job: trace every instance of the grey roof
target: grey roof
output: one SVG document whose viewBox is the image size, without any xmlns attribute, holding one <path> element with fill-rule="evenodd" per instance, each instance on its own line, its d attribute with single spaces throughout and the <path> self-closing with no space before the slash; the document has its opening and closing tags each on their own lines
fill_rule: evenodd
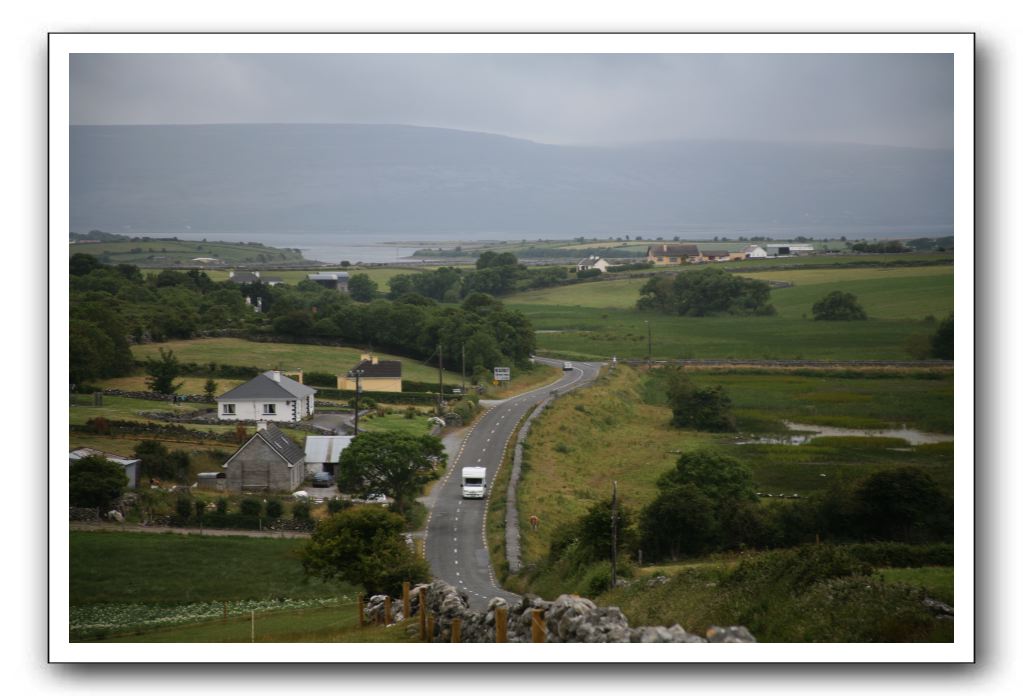
<svg viewBox="0 0 1023 696">
<path fill-rule="evenodd" d="M 698 256 L 699 252 L 696 244 L 658 244 L 649 246 L 647 251 L 647 255 L 673 256 Z"/>
<path fill-rule="evenodd" d="M 239 271 L 234 273 L 229 279 L 230 281 L 241 284 L 242 283 L 259 283 L 261 278 L 254 273 L 246 271 Z"/>
<path fill-rule="evenodd" d="M 307 463 L 320 463 L 329 462 L 338 463 L 342 452 L 353 440 L 353 436 L 321 436 L 307 435 L 305 445 L 305 455 Z"/>
<path fill-rule="evenodd" d="M 400 378 L 402 375 L 402 363 L 399 361 L 379 361 L 375 364 L 368 360 L 363 360 L 348 372 L 348 377 L 354 377 L 354 370 L 362 370 L 362 378 Z"/>
<path fill-rule="evenodd" d="M 122 456 L 92 448 L 84 447 L 69 451 L 69 461 L 77 461 L 89 456 L 96 456 L 126 467 L 140 462 L 141 460 L 137 458 Z"/>
<path fill-rule="evenodd" d="M 327 280 L 348 281 L 349 275 L 347 272 L 322 272 L 318 273 L 312 273 L 307 275 L 307 279 L 316 281 L 321 280 Z"/>
<path fill-rule="evenodd" d="M 267 371 L 216 398 L 216 401 L 228 400 L 232 401 L 254 399 L 278 399 L 301 398 L 315 394 L 315 389 L 304 385 L 282 374 L 279 382 L 270 377 L 274 371 Z"/>
<path fill-rule="evenodd" d="M 257 430 L 255 437 L 259 437 L 269 446 L 291 464 L 298 464 L 304 460 L 305 454 L 302 448 L 289 438 L 278 428 L 272 424 L 268 424 L 264 430 Z"/>
</svg>

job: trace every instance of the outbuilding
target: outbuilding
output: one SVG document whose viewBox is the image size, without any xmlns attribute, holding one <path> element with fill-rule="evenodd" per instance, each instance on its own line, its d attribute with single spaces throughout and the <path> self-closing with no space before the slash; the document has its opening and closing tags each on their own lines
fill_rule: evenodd
<svg viewBox="0 0 1023 696">
<path fill-rule="evenodd" d="M 72 464 L 79 460 L 90 456 L 94 456 L 102 458 L 119 465 L 123 468 L 128 480 L 128 488 L 136 488 L 140 475 L 141 460 L 136 458 L 126 457 L 107 452 L 102 451 L 91 448 L 84 447 L 73 450 L 69 454 L 69 463 Z"/>
<path fill-rule="evenodd" d="M 306 475 L 311 475 L 315 473 L 326 472 L 336 476 L 336 469 L 342 453 L 351 443 L 355 436 L 336 435 L 326 436 L 308 435 L 305 441 L 305 455 Z"/>
<path fill-rule="evenodd" d="M 222 466 L 225 474 L 224 485 L 226 490 L 234 492 L 257 491 L 275 491 L 292 492 L 300 486 L 305 476 L 305 456 L 303 450 L 274 425 L 260 422 L 257 426 L 257 432 L 235 452 Z"/>
</svg>

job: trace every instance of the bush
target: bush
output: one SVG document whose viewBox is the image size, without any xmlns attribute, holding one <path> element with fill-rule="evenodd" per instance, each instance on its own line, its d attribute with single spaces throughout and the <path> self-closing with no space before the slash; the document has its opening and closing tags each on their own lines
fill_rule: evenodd
<svg viewBox="0 0 1023 696">
<path fill-rule="evenodd" d="M 854 294 L 837 290 L 831 292 L 813 305 L 812 310 L 815 320 L 843 321 L 858 320 L 867 320 L 867 315 Z"/>
<path fill-rule="evenodd" d="M 242 499 L 240 506 L 240 511 L 243 516 L 254 517 L 258 517 L 262 511 L 262 504 L 260 500 L 252 497 L 247 497 Z"/>
<path fill-rule="evenodd" d="M 193 507 L 191 499 L 186 496 L 178 496 L 175 503 L 176 515 L 183 519 L 188 519 L 192 513 Z"/>
<path fill-rule="evenodd" d="M 337 385 L 337 376 L 333 374 L 320 372 L 311 371 L 303 374 L 303 383 L 310 386 L 325 387 L 332 389 L 336 389 Z"/>
<path fill-rule="evenodd" d="M 228 507 L 228 500 L 222 497 L 218 498 L 215 504 L 216 506 L 216 512 L 220 514 L 226 514 Z"/>
<path fill-rule="evenodd" d="M 309 520 L 311 515 L 311 506 L 307 501 L 297 500 L 292 507 L 292 515 L 295 520 Z"/>
<path fill-rule="evenodd" d="M 266 517 L 273 519 L 279 519 L 283 514 L 283 505 L 279 500 L 271 499 L 266 504 Z"/>
<path fill-rule="evenodd" d="M 756 501 L 751 470 L 746 465 L 734 458 L 708 450 L 697 450 L 681 454 L 677 460 L 674 468 L 664 473 L 658 480 L 658 487 L 662 489 L 677 485 L 693 485 L 703 494 L 716 503 L 740 500 Z"/>
<path fill-rule="evenodd" d="M 727 578 L 726 584 L 744 584 L 765 589 L 768 593 L 797 594 L 817 583 L 829 579 L 854 575 L 870 575 L 873 571 L 870 565 L 857 559 L 842 547 L 823 544 L 802 546 L 794 549 L 785 549 L 768 552 L 743 560 Z"/>
<path fill-rule="evenodd" d="M 332 498 L 327 501 L 327 508 L 329 513 L 333 514 L 352 506 L 352 502 L 338 498 Z"/>
<path fill-rule="evenodd" d="M 668 558 L 675 560 L 684 555 L 692 556 L 701 554 L 714 546 L 719 532 L 713 501 L 691 484 L 668 486 L 641 512 L 640 527 L 640 545 L 649 560 L 657 560 Z"/>
<path fill-rule="evenodd" d="M 199 518 L 204 517 L 206 510 L 206 505 L 205 501 L 201 500 L 195 500 L 194 503 L 195 516 Z"/>
<path fill-rule="evenodd" d="M 864 480 L 856 490 L 855 495 L 861 517 L 861 529 L 875 538 L 905 541 L 926 540 L 950 536 L 952 531 L 952 502 L 940 489 L 928 473 L 917 467 L 903 467 L 893 470 L 877 472 Z"/>
<path fill-rule="evenodd" d="M 941 543 L 920 545 L 891 542 L 876 542 L 846 545 L 841 547 L 858 560 L 876 567 L 888 567 L 909 568 L 929 566 L 954 566 L 954 545 Z"/>
<path fill-rule="evenodd" d="M 405 523 L 401 516 L 374 505 L 363 505 L 341 511 L 320 522 L 303 552 L 303 567 L 306 574 L 328 580 L 337 578 L 361 586 L 370 594 L 386 593 L 394 596 L 400 594 L 402 582 L 407 580 L 414 584 L 428 580 L 431 574 L 425 560 L 417 556 L 406 542 L 403 535 Z"/>
<path fill-rule="evenodd" d="M 954 360 L 954 320 L 952 314 L 940 323 L 937 330 L 930 340 L 930 352 L 933 357 L 944 360 Z"/>
<path fill-rule="evenodd" d="M 77 507 L 88 507 L 109 508 L 122 493 L 129 482 L 122 466 L 98 456 L 87 456 L 71 464 L 69 478 L 69 496 L 71 505 Z"/>
<path fill-rule="evenodd" d="M 679 428 L 687 428 L 715 432 L 729 432 L 735 430 L 735 419 L 731 412 L 731 399 L 721 386 L 701 388 L 696 387 L 681 369 L 673 369 L 668 374 L 667 399 L 672 412 L 672 425 Z"/>
</svg>

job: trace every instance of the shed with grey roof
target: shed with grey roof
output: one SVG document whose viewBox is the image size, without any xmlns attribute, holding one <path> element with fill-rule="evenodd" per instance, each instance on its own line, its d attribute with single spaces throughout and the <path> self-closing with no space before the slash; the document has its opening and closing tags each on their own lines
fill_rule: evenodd
<svg viewBox="0 0 1023 696">
<path fill-rule="evenodd" d="M 225 489 L 234 492 L 257 491 L 277 491 L 290 492 L 296 490 L 302 483 L 305 473 L 305 455 L 302 449 L 273 424 L 260 423 L 256 433 L 233 454 L 223 466 L 225 473 Z"/>
<path fill-rule="evenodd" d="M 315 410 L 315 389 L 307 386 L 283 374 L 278 370 L 271 370 L 263 373 L 216 398 L 218 406 L 218 418 L 223 421 L 254 421 L 297 422 L 312 415 Z"/>
</svg>

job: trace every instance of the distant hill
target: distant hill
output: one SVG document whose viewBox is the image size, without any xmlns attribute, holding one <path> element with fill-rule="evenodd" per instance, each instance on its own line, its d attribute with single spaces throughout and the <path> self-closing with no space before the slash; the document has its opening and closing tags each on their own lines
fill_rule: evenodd
<svg viewBox="0 0 1023 696">
<path fill-rule="evenodd" d="M 454 233 L 458 234 L 611 233 L 632 230 L 669 232 L 683 225 L 704 224 L 830 226 L 952 226 L 952 151 L 839 144 L 788 144 L 686 141 L 606 148 L 558 146 L 487 134 L 421 127 L 371 125 L 214 125 L 206 126 L 71 126 L 70 227 L 75 231 L 130 228 L 134 234 L 183 230 L 275 230 Z"/>
</svg>

